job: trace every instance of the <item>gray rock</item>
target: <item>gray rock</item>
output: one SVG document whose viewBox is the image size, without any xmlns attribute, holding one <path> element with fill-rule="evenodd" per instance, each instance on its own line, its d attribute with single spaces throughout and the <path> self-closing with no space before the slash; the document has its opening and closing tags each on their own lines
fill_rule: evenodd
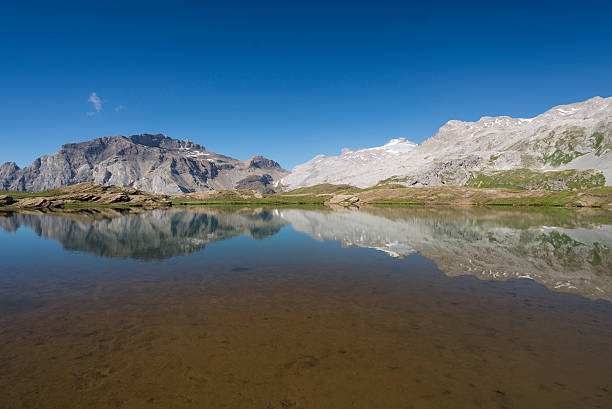
<svg viewBox="0 0 612 409">
<path fill-rule="evenodd" d="M 119 136 L 104 137 L 85 142 L 66 144 L 56 153 L 38 158 L 29 166 L 21 169 L 13 162 L 4 163 L 0 168 L 0 190 L 21 190 L 38 191 L 85 182 L 124 187 L 131 187 L 154 193 L 183 193 L 199 191 L 233 189 L 235 185 L 246 177 L 268 175 L 272 178 L 271 183 L 287 173 L 278 163 L 260 156 L 244 161 L 207 151 L 205 147 L 187 140 L 176 140 L 163 135 L 140 134 L 127 137 Z"/>
<path fill-rule="evenodd" d="M 26 198 L 22 199 L 17 202 L 18 207 L 23 208 L 46 208 L 51 206 L 52 202 L 44 198 L 40 197 L 32 197 L 30 198 Z"/>
<path fill-rule="evenodd" d="M 121 193 L 114 193 L 116 194 L 111 194 L 101 198 L 99 201 L 101 203 L 109 203 L 107 204 L 120 203 L 128 202 L 131 200 L 129 196 L 125 194 Z"/>
<path fill-rule="evenodd" d="M 246 189 L 258 191 L 258 192 L 268 194 L 272 194 L 276 192 L 271 186 L 273 179 L 272 175 L 266 174 L 262 175 L 255 175 L 249 176 L 241 180 L 235 185 L 235 189 Z"/>
<path fill-rule="evenodd" d="M 472 172 L 526 168 L 534 170 L 596 169 L 602 171 L 607 185 L 612 185 L 612 97 L 606 98 L 596 97 L 586 101 L 554 107 L 544 113 L 533 118 L 490 117 L 486 116 L 475 122 L 449 121 L 434 135 L 418 145 L 401 138 L 393 139 L 383 146 L 353 150 L 345 150 L 338 156 L 319 155 L 307 162 L 293 168 L 290 174 L 282 178 L 280 184 L 288 190 L 325 183 L 338 184 L 348 184 L 364 188 L 374 185 L 382 181 L 410 186 L 464 185 Z"/>
<path fill-rule="evenodd" d="M 14 203 L 14 201 L 13 197 L 6 195 L 0 195 L 0 205 L 9 205 L 13 203 Z"/>
</svg>

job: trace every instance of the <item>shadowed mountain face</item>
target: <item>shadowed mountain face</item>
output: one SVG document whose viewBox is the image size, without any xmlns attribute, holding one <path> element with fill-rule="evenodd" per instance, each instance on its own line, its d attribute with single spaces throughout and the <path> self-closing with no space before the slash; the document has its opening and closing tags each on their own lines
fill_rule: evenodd
<svg viewBox="0 0 612 409">
<path fill-rule="evenodd" d="M 21 169 L 13 162 L 8 162 L 0 166 L 0 190 L 26 190 L 37 191 L 85 182 L 94 182 L 98 184 L 131 187 L 155 193 L 182 193 L 209 190 L 234 189 L 246 184 L 252 189 L 269 192 L 273 181 L 287 173 L 278 163 L 260 156 L 256 156 L 245 162 L 226 156 L 206 151 L 205 147 L 186 140 L 173 139 L 163 135 L 140 134 L 127 137 L 121 136 L 113 136 L 95 139 L 87 142 L 66 144 L 56 153 L 38 158 L 28 167 Z"/>
<path fill-rule="evenodd" d="M 0 218 L 0 226 L 7 231 L 14 231 L 25 225 L 41 237 L 57 240 L 65 249 L 83 251 L 106 257 L 128 257 L 142 260 L 167 258 L 200 250 L 210 243 L 243 234 L 258 239 L 275 234 L 285 225 L 290 225 L 294 230 L 303 232 L 315 239 L 340 241 L 344 247 L 351 246 L 380 250 L 392 257 L 400 258 L 417 252 L 436 263 L 447 275 L 473 275 L 484 280 L 504 280 L 512 278 L 530 278 L 554 290 L 578 293 L 586 297 L 612 300 L 612 228 L 608 212 L 558 210 L 543 212 L 530 210 L 452 209 L 371 209 L 367 211 L 311 211 L 288 209 L 263 210 L 200 209 L 160 210 L 142 214 L 80 213 L 18 214 Z"/>
</svg>

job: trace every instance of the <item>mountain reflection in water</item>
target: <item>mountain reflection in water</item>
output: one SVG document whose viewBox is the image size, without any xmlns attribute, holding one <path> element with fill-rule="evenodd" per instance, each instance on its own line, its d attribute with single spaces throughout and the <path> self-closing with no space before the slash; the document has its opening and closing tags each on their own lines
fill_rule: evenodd
<svg viewBox="0 0 612 409">
<path fill-rule="evenodd" d="M 365 210 L 319 211 L 315 210 L 273 209 L 189 208 L 133 213 L 109 209 L 83 212 L 19 213 L 0 216 L 0 226 L 7 231 L 15 231 L 21 226 L 26 226 L 41 237 L 56 240 L 67 250 L 82 251 L 105 257 L 145 260 L 159 260 L 202 250 L 207 244 L 242 235 L 258 240 L 275 234 L 287 225 L 318 240 L 336 240 L 343 245 L 376 249 L 398 258 L 417 252 L 434 262 L 446 275 L 473 275 L 486 280 L 504 280 L 510 278 L 530 278 L 554 290 L 573 292 L 589 298 L 612 300 L 612 221 L 607 211 L 554 209 L 550 210 L 461 208 L 372 208 Z"/>
<path fill-rule="evenodd" d="M 604 211 L 420 208 L 374 208 L 351 211 L 188 207 L 151 211 L 140 209 L 65 210 L 61 212 L 0 214 L 0 408 L 267 408 L 271 409 L 356 408 L 510 408 L 573 409 L 611 406 L 612 308 L 610 286 L 610 219 Z"/>
</svg>

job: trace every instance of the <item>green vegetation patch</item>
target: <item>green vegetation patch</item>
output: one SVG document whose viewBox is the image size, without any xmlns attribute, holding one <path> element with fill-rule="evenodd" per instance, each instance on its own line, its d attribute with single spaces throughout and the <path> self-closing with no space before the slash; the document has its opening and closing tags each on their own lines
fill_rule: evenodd
<svg viewBox="0 0 612 409">
<path fill-rule="evenodd" d="M 601 254 L 600 246 L 598 242 L 594 242 L 592 253 L 592 260 L 588 262 L 594 266 L 597 266 L 601 264 Z"/>
<path fill-rule="evenodd" d="M 590 189 L 588 192 L 590 195 L 603 197 L 612 196 L 612 186 L 605 186 L 600 188 Z"/>
<path fill-rule="evenodd" d="M 601 156 L 601 155 L 606 153 L 611 150 L 612 150 L 612 144 L 608 143 L 604 143 L 604 134 L 601 132 L 596 132 L 591 135 L 591 137 L 593 140 L 593 146 L 595 150 L 595 155 L 597 156 Z"/>
<path fill-rule="evenodd" d="M 49 197 L 58 195 L 60 192 L 56 189 L 47 190 L 39 192 L 23 191 L 0 191 L 0 195 L 4 195 L 11 196 L 12 198 L 17 200 L 20 199 L 32 197 Z"/>
<path fill-rule="evenodd" d="M 407 189 L 410 188 L 406 186 L 401 184 L 386 184 L 380 185 L 382 184 L 378 184 L 373 186 L 359 190 L 359 192 L 364 192 L 373 190 L 384 189 Z"/>
<path fill-rule="evenodd" d="M 386 185 L 394 184 L 398 184 L 404 182 L 404 183 L 409 181 L 410 177 L 391 176 L 391 177 L 379 181 L 375 186 L 383 186 L 387 187 Z"/>
<path fill-rule="evenodd" d="M 599 149 L 601 146 L 603 142 L 603 134 L 600 132 L 596 132 L 592 134 L 592 138 L 593 138 L 595 143 L 594 146 L 595 149 Z"/>
<path fill-rule="evenodd" d="M 605 177 L 601 172 L 594 170 L 570 170 L 543 172 L 526 169 L 514 169 L 512 170 L 496 171 L 484 173 L 480 172 L 472 173 L 465 186 L 481 188 L 506 188 L 516 190 L 581 190 L 604 186 L 605 184 Z"/>
<path fill-rule="evenodd" d="M 489 165 L 493 165 L 495 161 L 501 157 L 501 154 L 496 154 L 498 155 L 492 155 L 490 156 L 488 161 Z"/>
<path fill-rule="evenodd" d="M 265 195 L 261 198 L 252 197 L 246 198 L 242 198 L 235 196 L 228 198 L 218 198 L 202 200 L 190 200 L 178 199 L 172 200 L 172 204 L 181 205 L 227 205 L 231 206 L 240 205 L 276 205 L 280 206 L 291 205 L 324 205 L 324 202 L 331 196 L 325 195 L 321 196 L 303 195 Z"/>
<path fill-rule="evenodd" d="M 344 193 L 353 192 L 360 189 L 354 186 L 346 184 L 319 184 L 314 186 L 299 188 L 286 192 L 289 194 L 340 194 Z"/>
<path fill-rule="evenodd" d="M 542 158 L 543 163 L 548 164 L 554 167 L 557 167 L 570 162 L 577 157 L 582 156 L 584 153 L 573 151 L 565 152 L 557 148 L 551 155 L 543 155 Z"/>
<path fill-rule="evenodd" d="M 556 167 L 566 164 L 578 157 L 587 153 L 575 150 L 576 146 L 585 141 L 586 138 L 584 129 L 578 128 L 565 130 L 563 134 L 558 137 L 554 144 L 555 149 L 552 154 L 548 154 L 542 155 L 541 159 L 543 163 Z M 548 136 L 544 138 L 544 142 L 550 147 L 555 134 L 553 130 Z"/>
<path fill-rule="evenodd" d="M 573 248 L 575 247 L 585 245 L 573 239 L 566 234 L 557 232 L 558 231 L 553 231 L 548 234 L 542 234 L 539 238 L 540 243 L 547 243 L 552 245 L 556 251 L 562 247 L 569 247 Z"/>
</svg>

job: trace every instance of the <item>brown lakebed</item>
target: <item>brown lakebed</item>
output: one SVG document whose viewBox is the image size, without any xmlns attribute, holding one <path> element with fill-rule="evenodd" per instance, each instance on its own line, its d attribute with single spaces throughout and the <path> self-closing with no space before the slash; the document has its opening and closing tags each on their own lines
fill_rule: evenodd
<svg viewBox="0 0 612 409">
<path fill-rule="evenodd" d="M 138 214 L 14 214 L 1 219 L 0 326 L 0 408 L 141 408 L 224 408 L 439 408 L 479 407 L 488 408 L 604 408 L 612 405 L 612 305 L 610 301 L 610 233 L 607 213 L 472 210 L 382 209 L 350 212 L 205 208 L 184 210 L 177 209 Z"/>
</svg>

